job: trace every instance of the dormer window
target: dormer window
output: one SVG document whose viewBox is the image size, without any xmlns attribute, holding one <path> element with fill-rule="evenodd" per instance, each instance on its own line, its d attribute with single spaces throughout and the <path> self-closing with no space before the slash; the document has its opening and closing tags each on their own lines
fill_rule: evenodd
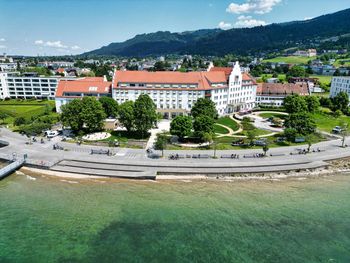
<svg viewBox="0 0 350 263">
<path fill-rule="evenodd" d="M 89 87 L 89 91 L 97 91 L 98 88 L 96 87 Z"/>
</svg>

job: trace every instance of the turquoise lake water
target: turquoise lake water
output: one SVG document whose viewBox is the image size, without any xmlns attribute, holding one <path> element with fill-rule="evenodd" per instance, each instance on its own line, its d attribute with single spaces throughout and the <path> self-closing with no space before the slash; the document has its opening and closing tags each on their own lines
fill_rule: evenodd
<svg viewBox="0 0 350 263">
<path fill-rule="evenodd" d="M 169 182 L 127 181 L 107 179 L 89 180 L 66 179 L 41 176 L 35 176 L 36 181 L 25 175 L 15 174 L 0 182 L 0 262 L 177 262 L 350 262 L 350 176 L 343 175 L 302 180 L 226 182 L 218 181 Z"/>
</svg>

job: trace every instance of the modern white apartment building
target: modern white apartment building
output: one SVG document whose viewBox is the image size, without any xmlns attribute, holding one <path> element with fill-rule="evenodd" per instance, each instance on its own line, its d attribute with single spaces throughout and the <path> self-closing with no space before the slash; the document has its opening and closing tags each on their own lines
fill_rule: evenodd
<svg viewBox="0 0 350 263">
<path fill-rule="evenodd" d="M 350 77 L 333 77 L 332 80 L 330 93 L 330 97 L 334 97 L 335 96 L 340 92 L 346 92 L 349 96 L 350 98 Z"/>
<path fill-rule="evenodd" d="M 163 114 L 165 118 L 172 118 L 181 114 L 188 114 L 195 103 L 200 98 L 209 98 L 215 103 L 219 115 L 223 115 L 235 112 L 248 110 L 252 109 L 255 105 L 256 85 L 253 79 L 246 73 L 242 73 L 238 61 L 233 68 L 213 68 L 206 72 L 190 72 L 186 73 L 176 72 L 158 72 L 136 71 L 116 71 L 112 83 L 112 96 L 119 104 L 129 100 L 134 101 L 142 94 L 148 94 L 153 100 L 157 107 L 157 110 Z"/>
<path fill-rule="evenodd" d="M 55 76 L 51 77 L 44 77 L 33 75 L 21 75 L 17 72 L 0 72 L 0 99 L 10 98 L 15 99 L 19 98 L 22 99 L 34 99 L 32 98 L 41 99 L 45 99 L 54 100 L 58 83 L 62 79 L 68 79 L 64 78 Z"/>
</svg>

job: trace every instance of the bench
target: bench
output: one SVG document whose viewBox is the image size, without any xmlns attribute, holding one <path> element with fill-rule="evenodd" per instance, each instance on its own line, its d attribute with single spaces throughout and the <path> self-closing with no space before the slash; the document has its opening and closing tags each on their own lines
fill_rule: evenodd
<svg viewBox="0 0 350 263">
<path fill-rule="evenodd" d="M 95 154 L 102 154 L 100 155 L 104 154 L 109 155 L 110 153 L 110 151 L 108 150 L 102 150 L 104 149 L 97 150 L 91 149 L 91 153 L 92 155 Z"/>
<path fill-rule="evenodd" d="M 196 154 L 192 155 L 192 158 L 197 159 L 208 159 L 211 157 L 209 155 L 205 154 Z"/>
</svg>

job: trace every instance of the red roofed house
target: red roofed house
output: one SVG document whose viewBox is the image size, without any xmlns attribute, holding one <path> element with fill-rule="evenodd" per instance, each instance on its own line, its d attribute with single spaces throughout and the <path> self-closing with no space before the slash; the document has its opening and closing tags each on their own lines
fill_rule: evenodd
<svg viewBox="0 0 350 263">
<path fill-rule="evenodd" d="M 112 96 L 119 104 L 129 100 L 135 101 L 140 94 L 148 94 L 153 100 L 157 107 L 157 110 L 163 114 L 165 118 L 172 118 L 176 116 L 189 113 L 196 101 L 200 98 L 209 98 L 215 103 L 219 115 L 223 115 L 237 111 L 247 110 L 252 109 L 255 105 L 256 84 L 252 78 L 247 74 L 241 72 L 238 61 L 233 68 L 213 68 L 208 72 L 189 72 L 185 73 L 179 72 L 158 72 L 136 71 L 115 71 L 112 84 Z"/>
<path fill-rule="evenodd" d="M 77 98 L 81 98 L 85 96 L 93 96 L 97 98 L 105 96 L 111 96 L 111 82 L 109 82 L 103 77 L 96 77 L 90 78 L 82 78 L 74 80 L 61 80 L 58 85 L 55 98 L 56 110 L 57 112 L 61 112 L 61 106 Z"/>
<path fill-rule="evenodd" d="M 290 95 L 297 94 L 302 96 L 306 96 L 310 95 L 309 88 L 307 83 L 289 83 L 285 84 L 277 83 L 259 83 L 258 85 L 256 99 L 256 105 L 273 106 L 278 107 L 283 106 L 284 98 Z"/>
</svg>

